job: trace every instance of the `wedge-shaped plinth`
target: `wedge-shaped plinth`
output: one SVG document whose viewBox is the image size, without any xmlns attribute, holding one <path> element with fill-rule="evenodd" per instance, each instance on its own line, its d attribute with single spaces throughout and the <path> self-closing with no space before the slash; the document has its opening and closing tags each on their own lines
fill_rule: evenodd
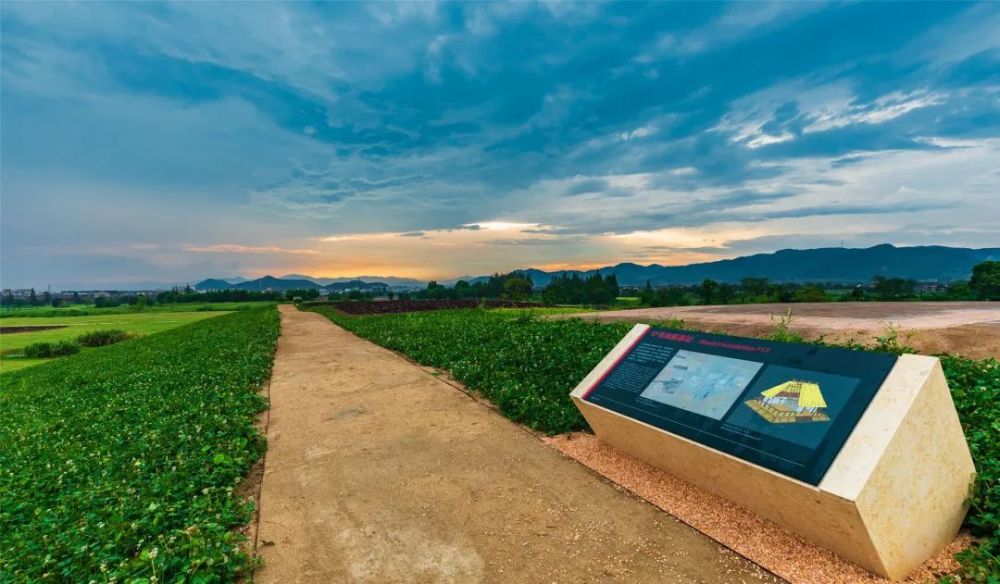
<svg viewBox="0 0 1000 584">
<path fill-rule="evenodd" d="M 638 324 L 570 394 L 600 440 L 702 488 L 741 505 L 875 573 L 894 579 L 901 579 L 954 539 L 966 512 L 966 501 L 975 470 L 939 360 L 927 356 L 901 355 L 818 486 L 810 485 L 586 401 L 583 396 L 649 327 Z"/>
</svg>

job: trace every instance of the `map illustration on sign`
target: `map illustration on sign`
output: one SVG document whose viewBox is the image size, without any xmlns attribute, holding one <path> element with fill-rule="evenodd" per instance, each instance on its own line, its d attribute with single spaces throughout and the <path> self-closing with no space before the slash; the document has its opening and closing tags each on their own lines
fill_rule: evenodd
<svg viewBox="0 0 1000 584">
<path fill-rule="evenodd" d="M 760 393 L 759 397 L 747 401 L 744 403 L 761 417 L 773 424 L 792 423 L 826 422 L 830 420 L 825 411 L 827 404 L 823 396 L 819 384 L 807 381 L 795 380 L 790 380 L 770 388 Z"/>
<path fill-rule="evenodd" d="M 787 343 L 679 330 L 650 328 L 581 396 L 584 401 L 817 486 L 896 361 L 895 356 L 795 343 Z"/>
<path fill-rule="evenodd" d="M 639 396 L 644 398 L 718 420 L 722 418 L 762 367 L 762 363 L 727 357 L 683 350 L 679 350 Z"/>
</svg>

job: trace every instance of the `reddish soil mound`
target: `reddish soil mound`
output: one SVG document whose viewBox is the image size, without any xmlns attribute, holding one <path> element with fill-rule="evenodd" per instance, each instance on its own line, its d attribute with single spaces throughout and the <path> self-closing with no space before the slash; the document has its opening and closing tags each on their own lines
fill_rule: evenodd
<svg viewBox="0 0 1000 584">
<path fill-rule="evenodd" d="M 55 329 L 64 328 L 68 325 L 41 325 L 37 326 L 0 326 L 0 334 L 10 334 L 32 332 Z"/>
<path fill-rule="evenodd" d="M 1000 302 L 832 302 L 825 303 L 775 304 L 667 307 L 611 311 L 573 315 L 557 315 L 549 318 L 583 318 L 604 321 L 623 321 L 653 323 L 678 318 L 697 329 L 743 336 L 764 336 L 772 333 L 780 318 L 791 310 L 792 318 L 790 328 L 808 339 L 822 338 L 833 343 L 851 340 L 871 344 L 877 337 L 887 334 L 889 323 L 898 331 L 899 341 L 924 354 L 949 353 L 977 359 L 1000 356 Z"/>
</svg>

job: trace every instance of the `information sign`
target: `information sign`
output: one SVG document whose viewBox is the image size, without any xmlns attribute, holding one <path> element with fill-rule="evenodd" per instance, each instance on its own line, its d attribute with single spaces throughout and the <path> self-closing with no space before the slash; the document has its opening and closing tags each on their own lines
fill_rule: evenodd
<svg viewBox="0 0 1000 584">
<path fill-rule="evenodd" d="M 897 360 L 895 356 L 877 353 L 658 328 L 649 328 L 583 396 L 584 400 L 813 485 L 818 484 Z"/>
</svg>

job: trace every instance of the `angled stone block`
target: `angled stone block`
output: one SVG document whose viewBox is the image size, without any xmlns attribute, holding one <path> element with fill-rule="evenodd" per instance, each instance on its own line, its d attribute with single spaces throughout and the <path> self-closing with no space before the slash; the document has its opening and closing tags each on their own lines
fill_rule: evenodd
<svg viewBox="0 0 1000 584">
<path fill-rule="evenodd" d="M 817 486 L 809 484 L 587 401 L 585 396 L 628 352 L 647 331 L 647 325 L 637 325 L 572 392 L 572 398 L 597 435 L 603 441 L 669 473 L 741 505 L 875 573 L 898 581 L 954 539 L 967 510 L 966 501 L 975 470 L 939 360 L 928 356 L 902 355 L 896 362 Z"/>
</svg>

